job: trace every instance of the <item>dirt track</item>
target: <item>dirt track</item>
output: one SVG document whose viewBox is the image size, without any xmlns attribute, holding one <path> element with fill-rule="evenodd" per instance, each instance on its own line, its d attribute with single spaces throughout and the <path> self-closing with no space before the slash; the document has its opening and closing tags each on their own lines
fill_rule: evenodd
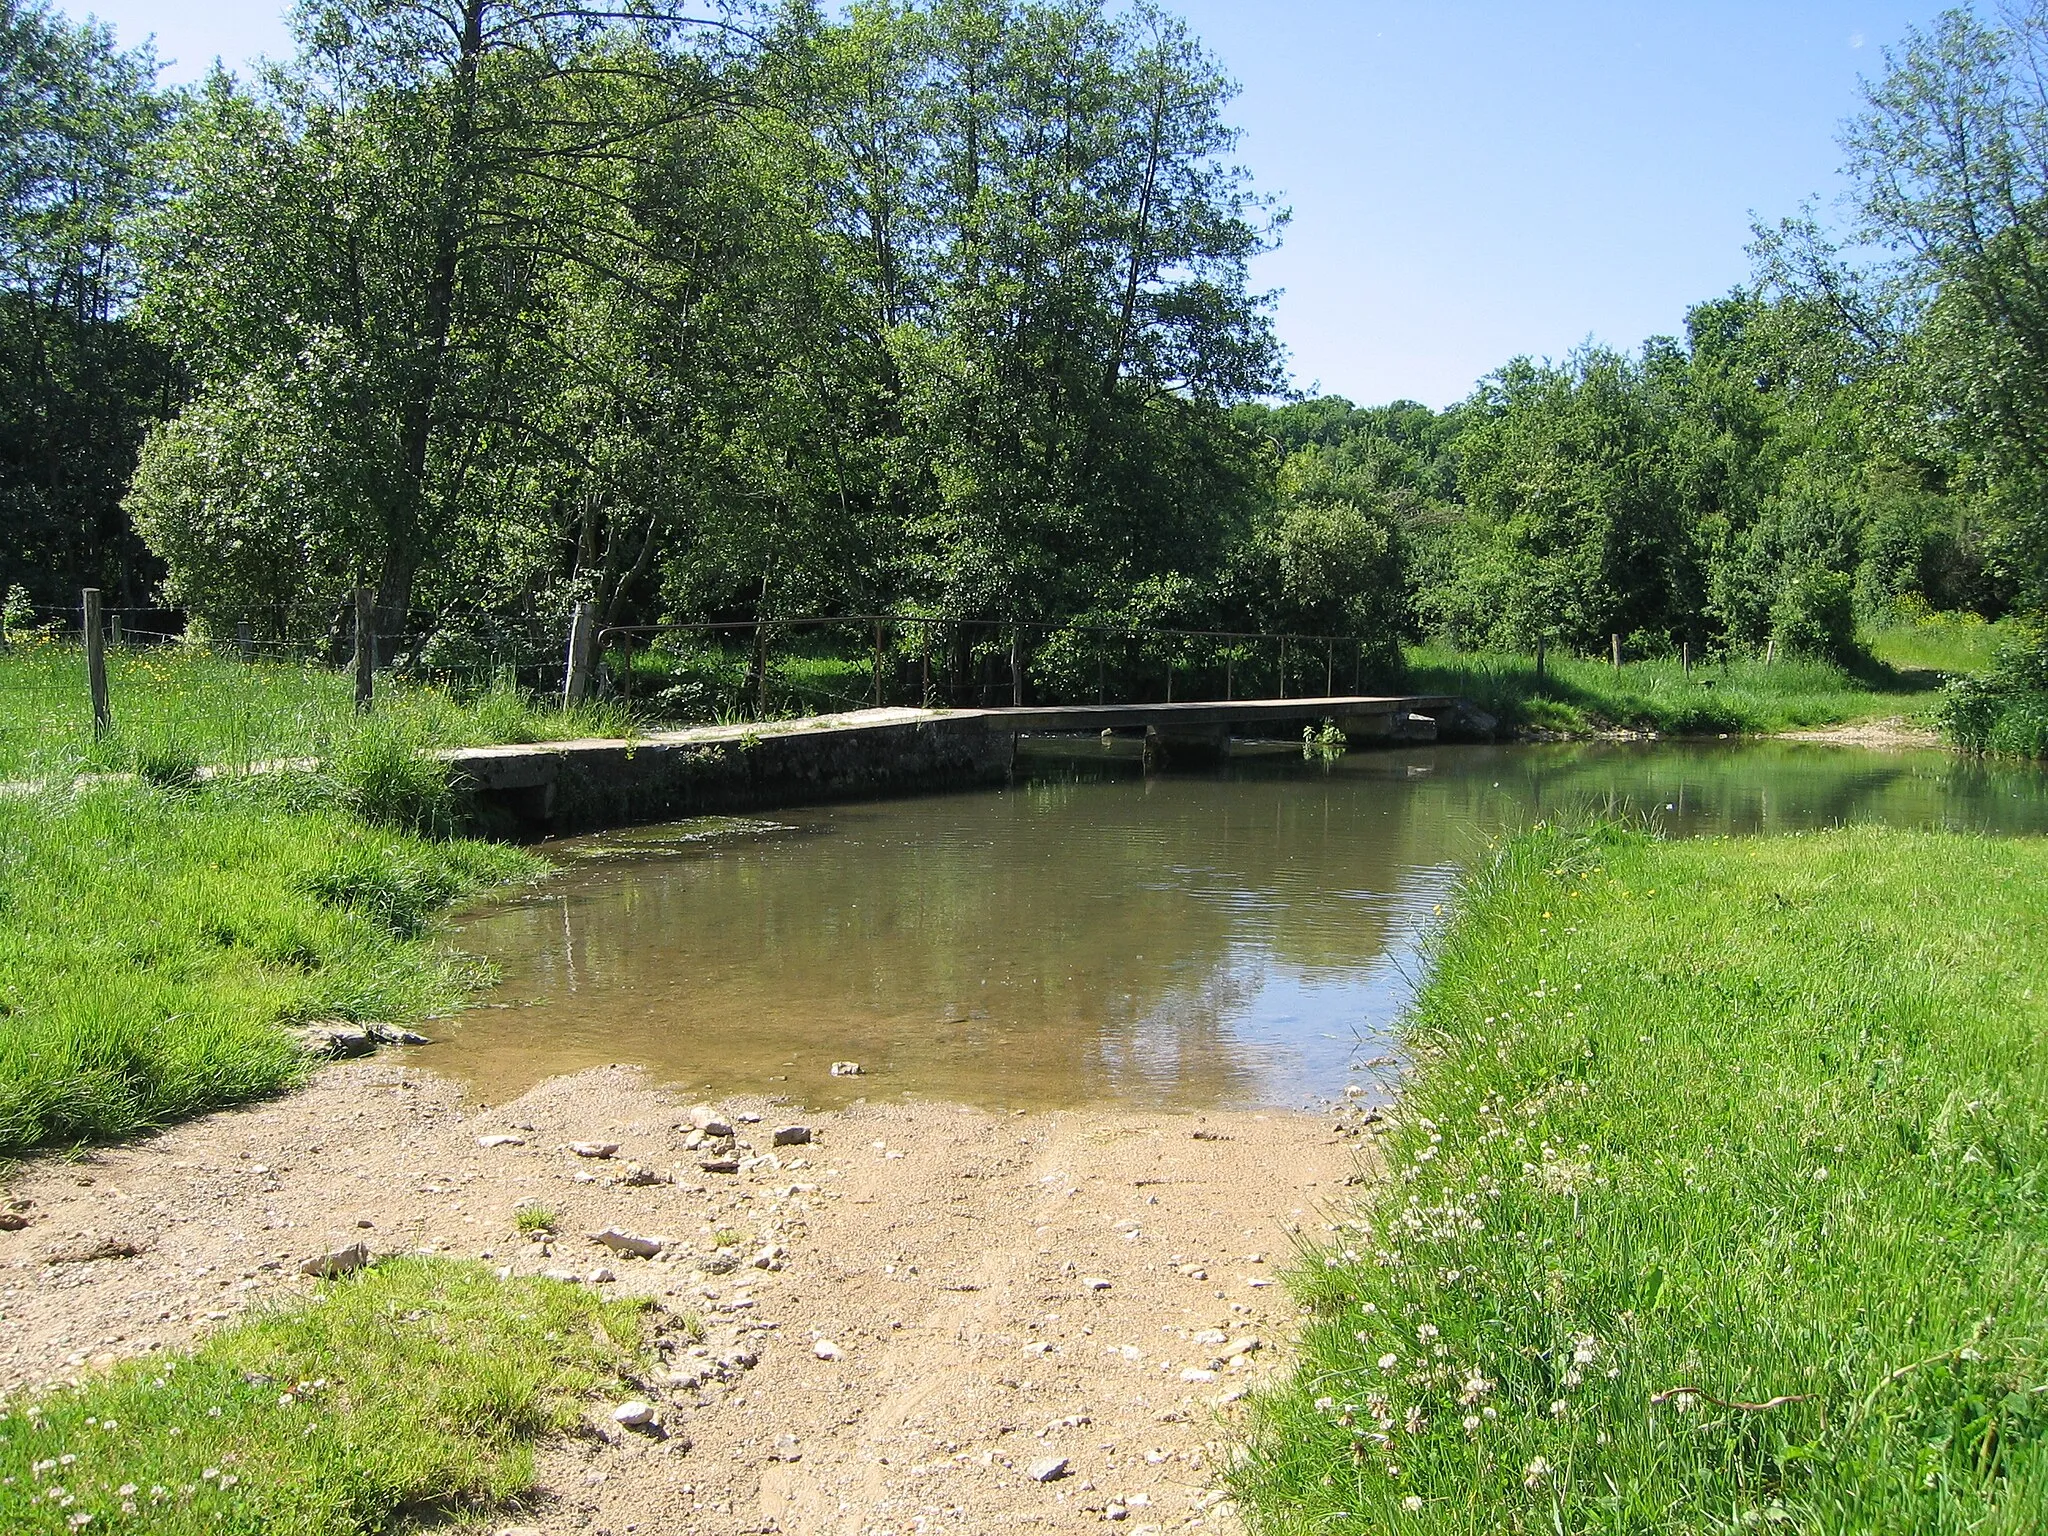
<svg viewBox="0 0 2048 1536">
<path fill-rule="evenodd" d="M 651 1384 L 669 1438 L 621 1431 L 593 1404 L 593 1432 L 543 1455 L 543 1497 L 508 1524 L 541 1532 L 842 1533 L 1236 1529 L 1213 1475 L 1244 1389 L 1284 1366 L 1293 1313 L 1279 1276 L 1297 1231 L 1318 1235 L 1365 1145 L 1312 1116 L 1081 1111 L 1005 1116 L 948 1105 L 863 1105 L 812 1117 L 758 1102 L 724 1101 L 743 1172 L 703 1172 L 709 1148 L 686 1148 L 691 1107 L 617 1067 L 549 1081 L 510 1103 L 480 1110 L 442 1079 L 386 1062 L 332 1066 L 291 1099 L 205 1118 L 133 1146 L 20 1169 L 7 1194 L 30 1202 L 26 1229 L 0 1233 L 0 1389 L 73 1379 L 123 1356 L 179 1343 L 263 1298 L 310 1288 L 296 1264 L 361 1238 L 377 1253 L 436 1251 L 608 1285 L 702 1317 L 701 1354 L 675 1354 Z M 513 1210 L 536 1200 L 564 1212 L 563 1236 L 546 1245 L 514 1235 Z M 609 1227 L 670 1241 L 652 1261 L 612 1253 L 584 1235 Z M 799 1121 L 817 1141 L 769 1151 L 774 1129 Z M 611 1158 L 576 1156 L 568 1142 L 618 1142 Z M 673 1182 L 628 1183 L 632 1163 Z M 1061 1457 L 1064 1471 L 1042 1482 L 1028 1474 Z"/>
</svg>

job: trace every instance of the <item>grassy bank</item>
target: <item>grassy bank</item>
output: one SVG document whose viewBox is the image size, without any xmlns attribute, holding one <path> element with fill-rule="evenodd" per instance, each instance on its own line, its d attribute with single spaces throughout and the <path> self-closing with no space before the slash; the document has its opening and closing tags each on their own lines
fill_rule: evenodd
<svg viewBox="0 0 2048 1536">
<path fill-rule="evenodd" d="M 1926 722 L 1940 701 L 1939 679 L 1931 673 L 1896 672 L 1876 664 L 1858 676 L 1823 662 L 1738 660 L 1697 664 L 1688 675 L 1678 658 L 1628 662 L 1617 670 L 1607 662 L 1553 655 L 1547 658 L 1544 676 L 1538 677 L 1533 657 L 1467 653 L 1424 647 L 1409 651 L 1405 685 L 1417 692 L 1455 694 L 1472 700 L 1507 725 L 1576 734 L 1615 729 L 1645 730 L 1674 735 L 1761 734 L 1895 717 Z"/>
<path fill-rule="evenodd" d="M 419 1519 L 500 1508 L 532 1487 L 534 1443 L 575 1423 L 585 1396 L 631 1372 L 644 1329 L 637 1303 L 601 1301 L 590 1289 L 540 1280 L 500 1282 L 483 1266 L 444 1260 L 392 1260 L 327 1287 L 315 1299 L 262 1314 L 211 1338 L 190 1355 L 133 1362 L 84 1387 L 0 1407 L 0 1529 L 64 1536 L 83 1530 L 345 1536 L 406 1526 Z"/>
<path fill-rule="evenodd" d="M 304 1060 L 285 1024 L 316 1019 L 406 1020 L 454 1002 L 468 983 L 429 932 L 436 912 L 462 894 L 542 867 L 522 850 L 465 841 L 434 841 L 369 824 L 344 808 L 350 791 L 297 774 L 189 791 L 115 782 L 80 791 L 0 799 L 0 1152 L 126 1135 L 172 1118 L 273 1092 L 295 1080 Z"/>
<path fill-rule="evenodd" d="M 351 675 L 316 665 L 235 659 L 175 646 L 109 651 L 108 675 L 115 730 L 105 740 L 94 741 L 83 653 L 77 645 L 37 635 L 0 650 L 0 780 L 20 780 L 89 771 L 142 771 L 158 779 L 176 778 L 203 764 L 233 767 L 276 758 L 325 757 L 349 744 L 366 727 L 354 711 Z M 407 685 L 380 676 L 373 728 L 423 746 L 457 746 L 630 734 L 633 722 L 614 704 L 589 704 L 565 711 L 506 687 L 462 699 L 440 688 Z"/>
<path fill-rule="evenodd" d="M 1253 1455 L 1236 1476 L 1257 1530 L 1391 1529 L 1452 1532 L 2033 1531 L 2048 1527 L 2048 899 L 2048 843 L 1860 829 L 1789 839 L 1660 843 L 1628 835 L 1540 832 L 1510 844 L 1471 881 L 1412 1024 L 1420 1069 L 1386 1143 L 1393 1179 L 1294 1280 L 1311 1314 L 1295 1383 L 1260 1406 Z"/>
</svg>

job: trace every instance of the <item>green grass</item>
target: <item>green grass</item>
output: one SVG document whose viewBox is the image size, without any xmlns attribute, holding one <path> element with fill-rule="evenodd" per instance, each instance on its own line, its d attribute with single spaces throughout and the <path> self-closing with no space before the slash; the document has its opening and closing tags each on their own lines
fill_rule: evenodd
<svg viewBox="0 0 2048 1536">
<path fill-rule="evenodd" d="M 1901 671 L 1926 671 L 1951 676 L 1981 675 L 1993 670 L 1999 646 L 2011 636 L 2008 623 L 1990 623 L 1973 614 L 1938 613 L 1873 632 L 1865 638 L 1877 661 Z"/>
<path fill-rule="evenodd" d="M 212 1337 L 188 1355 L 127 1362 L 101 1381 L 0 1407 L 0 1528 L 19 1535 L 112 1531 L 328 1536 L 389 1530 L 433 1517 L 501 1509 L 533 1488 L 533 1446 L 577 1422 L 583 1399 L 633 1373 L 645 1326 L 639 1303 L 602 1301 L 588 1288 L 534 1279 L 500 1282 L 481 1264 L 396 1258 L 324 1287 L 314 1298 L 268 1311 Z"/>
<path fill-rule="evenodd" d="M 1823 662 L 1735 660 L 1698 663 L 1688 676 L 1677 658 L 1625 663 L 1618 671 L 1607 662 L 1551 655 L 1539 680 L 1532 657 L 1453 652 L 1433 646 L 1409 650 L 1404 687 L 1419 693 L 1449 693 L 1469 698 L 1507 725 L 1579 734 L 1605 729 L 1636 729 L 1676 735 L 1759 734 L 1901 716 L 1918 721 L 1929 718 L 1941 698 L 1932 678 L 1895 673 L 1879 665 L 1860 677 Z"/>
<path fill-rule="evenodd" d="M 556 1210 L 544 1205 L 528 1205 L 517 1209 L 514 1218 L 514 1229 L 522 1235 L 551 1234 L 559 1230 L 562 1218 Z"/>
<path fill-rule="evenodd" d="M 173 1118 L 274 1092 L 298 1078 L 303 1060 L 285 1023 L 319 1019 L 406 1020 L 448 1005 L 465 993 L 471 979 L 430 936 L 436 913 L 463 893 L 539 870 L 539 860 L 517 849 L 474 842 L 430 840 L 366 824 L 342 808 L 346 792 L 300 775 L 275 775 L 182 792 L 126 782 L 0 798 L 0 1152 L 129 1135 Z"/>
<path fill-rule="evenodd" d="M 111 650 L 107 662 L 114 731 L 106 740 L 94 742 L 83 652 L 77 645 L 33 635 L 0 650 L 0 780 L 22 780 L 90 771 L 136 771 L 161 783 L 188 779 L 199 765 L 239 766 L 278 758 L 323 757 L 345 748 L 366 726 L 354 712 L 351 675 L 311 664 L 242 661 L 180 646 Z M 371 721 L 422 746 L 453 746 L 629 735 L 634 727 L 629 714 L 616 703 L 592 703 L 566 711 L 505 686 L 464 699 L 439 688 L 406 685 L 381 675 Z"/>
<path fill-rule="evenodd" d="M 2048 843 L 1863 829 L 1781 839 L 1663 843 L 1620 833 L 1537 832 L 1508 844 L 1470 880 L 1411 1024 L 1419 1067 L 1385 1145 L 1393 1175 L 1292 1278 L 1309 1316 L 1293 1384 L 1258 1403 L 1250 1457 L 1233 1476 L 1257 1531 L 1399 1530 L 1421 1532 L 2034 1532 L 2048 1527 Z"/>
</svg>

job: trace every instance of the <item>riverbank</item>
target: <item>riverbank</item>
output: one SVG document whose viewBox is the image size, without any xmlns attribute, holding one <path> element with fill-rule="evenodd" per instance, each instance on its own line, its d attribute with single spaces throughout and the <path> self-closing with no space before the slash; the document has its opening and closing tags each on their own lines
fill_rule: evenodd
<svg viewBox="0 0 2048 1536">
<path fill-rule="evenodd" d="M 941 1104 L 864 1103 L 817 1116 L 758 1100 L 726 1102 L 707 1115 L 622 1068 L 562 1077 L 489 1109 L 466 1103 L 447 1080 L 385 1060 L 328 1066 L 288 1099 L 196 1119 L 132 1145 L 23 1166 L 8 1186 L 28 1223 L 0 1236 L 0 1388 L 13 1400 L 179 1349 L 204 1332 L 315 1289 L 300 1262 L 363 1241 L 373 1253 L 461 1258 L 563 1290 L 648 1299 L 700 1321 L 702 1338 L 667 1354 L 648 1383 L 666 1438 L 619 1430 L 602 1395 L 582 1402 L 583 1430 L 542 1449 L 533 1493 L 499 1520 L 532 1530 L 861 1533 L 880 1525 L 967 1536 L 1016 1524 L 1051 1532 L 1237 1529 L 1216 1479 L 1250 1388 L 1278 1379 L 1297 1317 L 1279 1274 L 1374 1145 L 1364 1116 L 1080 1110 L 1010 1115 Z M 691 1139 L 713 1113 L 738 1133 L 734 1164 Z M 605 1246 L 588 1235 L 609 1230 L 665 1241 L 651 1260 Z M 777 1148 L 775 1132 L 795 1123 L 811 1136 Z"/>
<path fill-rule="evenodd" d="M 2037 1529 L 2048 1522 L 2048 1307 L 2040 1283 L 2048 1206 L 2048 848 L 2036 841 L 1861 829 L 1774 839 L 1661 843 L 1623 834 L 1542 832 L 1511 842 L 1471 882 L 1416 1010 L 1411 1036 L 1421 1065 L 1386 1151 L 1398 1173 L 1291 1277 L 1309 1312 L 1300 1375 L 1261 1405 L 1252 1456 L 1234 1482 L 1269 1531 L 1317 1531 L 1338 1518 L 1423 1531 L 1774 1523 L 1811 1531 Z"/>
</svg>

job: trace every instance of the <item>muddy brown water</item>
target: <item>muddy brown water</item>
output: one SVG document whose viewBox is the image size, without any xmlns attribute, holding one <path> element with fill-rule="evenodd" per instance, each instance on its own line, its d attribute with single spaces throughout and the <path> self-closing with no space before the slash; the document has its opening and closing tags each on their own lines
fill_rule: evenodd
<svg viewBox="0 0 2048 1536">
<path fill-rule="evenodd" d="M 1240 756 L 1216 773 L 1146 775 L 1127 745 L 1032 743 L 1013 787 L 635 829 L 547 845 L 561 870 L 532 891 L 469 912 L 456 942 L 493 963 L 503 978 L 482 1008 L 437 1023 L 415 1058 L 497 1102 L 548 1076 L 604 1063 L 632 1063 L 705 1094 L 771 1093 L 814 1106 L 905 1095 L 997 1107 L 1042 1108 L 1113 1101 L 1160 1108 L 1301 1107 L 1387 1074 L 1395 1027 L 1423 970 L 1422 947 L 1463 866 L 1496 833 L 1543 816 L 1601 807 L 1650 817 L 1675 834 L 1771 834 L 1858 821 L 2031 833 L 2048 830 L 2048 776 L 1926 753 L 1789 743 L 1517 745 L 1354 752 L 1322 765 L 1289 748 Z M 832 1077 L 834 1061 L 859 1062 L 862 1075 Z"/>
</svg>

